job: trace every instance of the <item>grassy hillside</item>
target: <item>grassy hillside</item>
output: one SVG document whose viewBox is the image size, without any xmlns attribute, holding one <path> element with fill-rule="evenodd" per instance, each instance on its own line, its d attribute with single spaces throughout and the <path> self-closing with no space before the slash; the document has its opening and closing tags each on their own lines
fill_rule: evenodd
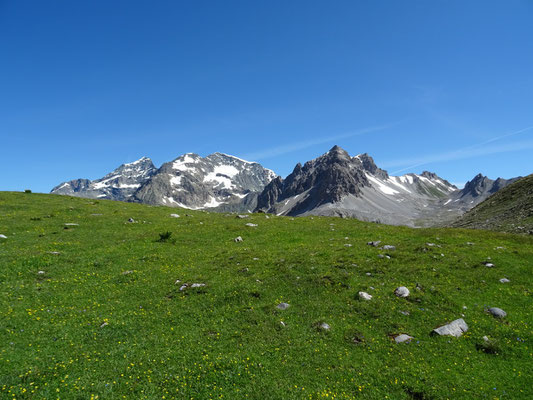
<svg viewBox="0 0 533 400">
<path fill-rule="evenodd" d="M 458 227 L 481 229 L 486 229 L 505 232 L 533 234 L 533 173 L 502 189 L 469 211 L 457 221 L 453 222 L 453 226 Z"/>
<path fill-rule="evenodd" d="M 348 399 L 533 399 L 532 372 L 532 301 L 533 240 L 529 237 L 481 231 L 453 229 L 409 229 L 335 218 L 287 218 L 256 214 L 241 220 L 232 215 L 204 213 L 135 204 L 47 195 L 0 192 L 0 233 L 8 237 L 0 240 L 0 398 L 71 399 L 171 399 L 310 399 L 325 398 Z M 470 329 L 461 337 L 429 336 L 432 329 L 463 316 Z M 508 312 L 507 318 L 497 319 L 485 312 L 486 307 L 499 307 Z M 393 291 L 402 284 L 411 290 L 410 298 L 397 298 Z M 395 344 L 393 337 L 401 332 L 415 337 L 410 343 Z M 377 239 L 397 250 L 384 250 L 366 244 Z M 359 300 L 359 290 L 372 294 L 372 301 Z M 184 283 L 205 283 L 202 287 L 179 289 Z M 291 305 L 286 311 L 275 308 L 282 301 Z M 165 241 L 158 241 L 167 231 L 173 234 Z M 490 257 L 493 269 L 481 264 Z M 318 328 L 322 322 L 329 324 L 329 331 Z M 499 283 L 504 276 L 510 283 Z"/>
</svg>

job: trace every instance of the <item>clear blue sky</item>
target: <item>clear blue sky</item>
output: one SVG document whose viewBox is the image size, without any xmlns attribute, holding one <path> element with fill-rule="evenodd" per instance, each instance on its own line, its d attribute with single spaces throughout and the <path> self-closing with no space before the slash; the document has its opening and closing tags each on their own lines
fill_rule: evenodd
<svg viewBox="0 0 533 400">
<path fill-rule="evenodd" d="M 295 165 L 322 154 L 336 143 L 354 155 L 367 151 L 379 165 L 396 174 L 428 169 L 453 182 L 465 182 L 479 172 L 494 178 L 533 173 L 533 1 L 450 1 L 148 1 L 46 1 L 0 0 L 0 155 L 2 163 L 0 190 L 21 190 L 26 188 L 46 192 L 62 181 L 78 178 L 97 179 L 121 164 L 149 155 L 157 166 L 189 151 L 204 155 L 219 151 L 259 162 L 285 177 Z"/>
</svg>

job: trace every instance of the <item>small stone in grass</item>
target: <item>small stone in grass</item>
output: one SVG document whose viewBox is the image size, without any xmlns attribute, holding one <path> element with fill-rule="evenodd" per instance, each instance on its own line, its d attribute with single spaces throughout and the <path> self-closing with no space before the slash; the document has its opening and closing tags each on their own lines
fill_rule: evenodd
<svg viewBox="0 0 533 400">
<path fill-rule="evenodd" d="M 396 343 L 402 343 L 406 342 L 408 343 L 414 338 L 406 334 L 401 334 L 397 336 L 394 339 Z"/>
<path fill-rule="evenodd" d="M 37 272 L 39 275 L 44 275 L 45 273 L 45 271 L 41 270 Z"/>
<path fill-rule="evenodd" d="M 325 331 L 331 330 L 330 329 L 330 325 L 324 322 L 323 322 L 319 325 L 319 329 Z"/>
<path fill-rule="evenodd" d="M 109 325 L 109 323 L 107 322 L 103 322 L 100 326 L 100 328 L 103 328 Z"/>
<path fill-rule="evenodd" d="M 502 283 L 509 283 L 510 281 L 509 279 L 505 278 L 501 278 L 499 281 Z"/>
<path fill-rule="evenodd" d="M 242 242 L 243 240 L 241 236 L 239 236 L 234 239 L 234 240 L 237 244 L 237 242 Z"/>
<path fill-rule="evenodd" d="M 382 241 L 371 241 L 366 243 L 368 244 L 366 245 L 374 246 L 372 247 L 377 247 L 381 242 Z"/>
<path fill-rule="evenodd" d="M 178 214 L 170 214 L 170 217 L 175 218 L 180 218 L 180 215 Z"/>
<path fill-rule="evenodd" d="M 494 267 L 494 264 L 490 262 L 486 262 L 482 263 L 487 267 L 490 268 Z"/>
<path fill-rule="evenodd" d="M 401 287 L 396 288 L 394 292 L 394 294 L 398 297 L 400 297 L 404 298 L 409 296 L 410 292 L 408 288 L 404 286 L 399 286 Z"/>
<path fill-rule="evenodd" d="M 237 215 L 236 218 L 241 219 L 249 218 L 249 215 Z"/>
<path fill-rule="evenodd" d="M 503 318 L 507 316 L 507 313 L 503 310 L 500 308 L 496 307 L 492 307 L 487 310 L 491 315 L 492 315 L 497 318 Z"/>
<path fill-rule="evenodd" d="M 291 306 L 287 303 L 281 302 L 283 303 L 278 304 L 276 307 L 277 309 L 284 310 L 288 309 Z"/>
<path fill-rule="evenodd" d="M 368 301 L 372 299 L 372 295 L 369 294 L 365 292 L 360 291 L 359 293 L 358 291 L 359 298 L 364 299 L 362 300 L 366 300 Z"/>
<path fill-rule="evenodd" d="M 385 250 L 395 250 L 396 248 L 395 246 L 391 245 L 384 245 L 383 248 Z"/>
<path fill-rule="evenodd" d="M 3 234 L 0 234 L 0 238 L 3 239 L 7 239 L 7 236 Z"/>
<path fill-rule="evenodd" d="M 256 227 L 259 225 L 251 223 L 246 223 L 245 225 L 249 227 Z"/>
</svg>

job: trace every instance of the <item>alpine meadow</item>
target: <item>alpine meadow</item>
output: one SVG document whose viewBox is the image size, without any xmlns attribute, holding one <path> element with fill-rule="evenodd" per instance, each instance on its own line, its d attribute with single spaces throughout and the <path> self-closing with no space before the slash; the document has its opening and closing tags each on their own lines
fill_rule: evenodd
<svg viewBox="0 0 533 400">
<path fill-rule="evenodd" d="M 2 398 L 31 399 L 208 398 L 293 399 L 335 398 L 340 399 L 527 399 L 532 397 L 531 300 L 533 245 L 532 236 L 450 228 L 413 229 L 331 217 L 286 217 L 261 213 L 238 215 L 44 194 L 1 192 L 0 207 L 1 310 L 0 391 Z M 468 327 L 454 336 L 436 334 L 433 330 L 461 318 Z M 410 292 L 406 298 L 397 289 L 404 286 Z"/>
</svg>

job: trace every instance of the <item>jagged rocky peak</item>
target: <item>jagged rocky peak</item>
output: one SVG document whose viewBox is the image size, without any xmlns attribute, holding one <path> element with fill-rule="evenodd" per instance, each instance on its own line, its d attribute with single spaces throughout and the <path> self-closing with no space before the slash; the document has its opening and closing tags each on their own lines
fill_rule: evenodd
<svg viewBox="0 0 533 400">
<path fill-rule="evenodd" d="M 330 159 L 334 161 L 349 162 L 351 161 L 351 157 L 349 156 L 348 152 L 343 149 L 339 146 L 335 145 L 326 153 L 321 157 L 324 157 Z"/>
<path fill-rule="evenodd" d="M 338 146 L 334 146 L 326 153 L 302 165 L 298 163 L 291 174 L 284 180 L 278 179 L 270 183 L 258 198 L 258 209 L 278 213 L 283 212 L 291 205 L 291 212 L 296 215 L 309 211 L 323 204 L 339 201 L 348 194 L 359 195 L 362 187 L 370 185 L 363 166 L 363 160 L 356 157 L 352 158 L 345 150 Z M 298 201 L 292 201 L 291 198 L 299 198 Z M 282 206 L 275 203 L 286 203 Z"/>
<path fill-rule="evenodd" d="M 494 181 L 483 175 L 479 173 L 471 180 L 466 183 L 462 191 L 464 195 L 471 195 L 472 197 L 476 197 L 482 194 L 487 191 Z"/>
<path fill-rule="evenodd" d="M 440 179 L 440 178 L 436 173 L 428 171 L 423 171 L 420 175 L 429 179 Z"/>
<path fill-rule="evenodd" d="M 496 192 L 519 179 L 519 177 L 508 179 L 498 178 L 493 180 L 479 173 L 471 180 L 467 182 L 462 190 L 458 192 L 459 196 L 462 198 L 469 198 L 475 199 L 476 202 L 479 202 Z"/>
<path fill-rule="evenodd" d="M 155 173 L 156 168 L 149 157 L 143 157 L 140 159 L 130 163 L 122 164 L 112 172 L 99 179 L 91 181 L 84 179 L 78 179 L 63 183 L 52 189 L 51 193 L 58 194 L 71 195 L 80 197 L 110 199 L 115 200 L 128 200 L 138 188 L 150 178 Z"/>
<path fill-rule="evenodd" d="M 426 214 L 427 210 L 434 209 L 444 202 L 458 189 L 435 174 L 426 171 L 420 175 L 412 173 L 401 176 L 391 176 L 384 170 L 378 167 L 371 156 L 365 153 L 352 157 L 344 150 L 338 146 L 334 146 L 331 150 L 313 160 L 307 162 L 303 165 L 297 164 L 292 173 L 284 180 L 279 178 L 271 182 L 258 197 L 258 209 L 282 215 L 334 215 L 349 216 L 367 220 L 398 224 L 413 224 Z"/>
<path fill-rule="evenodd" d="M 366 153 L 355 156 L 354 158 L 360 161 L 364 170 L 374 175 L 383 179 L 388 179 L 389 177 L 387 171 L 378 168 L 373 159 L 373 158 Z"/>
</svg>

